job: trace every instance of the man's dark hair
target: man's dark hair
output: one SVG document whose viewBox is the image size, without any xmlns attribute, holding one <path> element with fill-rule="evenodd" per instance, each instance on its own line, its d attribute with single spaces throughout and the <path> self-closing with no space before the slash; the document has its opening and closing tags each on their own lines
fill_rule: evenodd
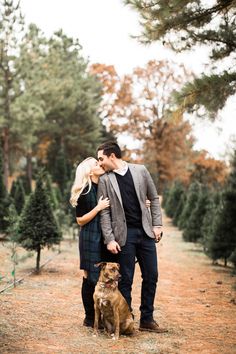
<svg viewBox="0 0 236 354">
<path fill-rule="evenodd" d="M 97 152 L 103 150 L 103 154 L 109 157 L 113 152 L 114 154 L 117 158 L 121 158 L 122 156 L 121 150 L 119 146 L 116 142 L 112 141 L 107 141 L 102 144 L 97 148 Z"/>
</svg>

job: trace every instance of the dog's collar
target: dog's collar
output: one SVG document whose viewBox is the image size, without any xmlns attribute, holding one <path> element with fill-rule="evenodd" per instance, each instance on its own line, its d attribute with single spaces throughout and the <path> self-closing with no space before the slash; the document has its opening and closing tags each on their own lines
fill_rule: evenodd
<svg viewBox="0 0 236 354">
<path fill-rule="evenodd" d="M 99 286 L 102 288 L 116 288 L 118 285 L 118 281 L 111 281 L 113 282 L 107 281 L 109 282 L 103 282 L 99 281 Z"/>
</svg>

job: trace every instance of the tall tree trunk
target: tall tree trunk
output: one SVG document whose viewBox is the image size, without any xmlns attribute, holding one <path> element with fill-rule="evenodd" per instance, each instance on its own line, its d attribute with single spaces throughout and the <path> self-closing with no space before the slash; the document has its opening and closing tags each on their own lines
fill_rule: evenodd
<svg viewBox="0 0 236 354">
<path fill-rule="evenodd" d="M 33 153 L 29 152 L 27 154 L 27 176 L 30 189 L 31 191 L 32 189 L 32 154 Z"/>
<path fill-rule="evenodd" d="M 8 190 L 8 186 L 9 170 L 9 128 L 5 127 L 4 129 L 3 127 L 3 164 L 4 180 L 4 184 L 7 190 Z"/>
<path fill-rule="evenodd" d="M 37 251 L 36 267 L 36 272 L 39 273 L 40 267 L 40 260 L 41 252 L 41 248 L 39 245 Z"/>
</svg>

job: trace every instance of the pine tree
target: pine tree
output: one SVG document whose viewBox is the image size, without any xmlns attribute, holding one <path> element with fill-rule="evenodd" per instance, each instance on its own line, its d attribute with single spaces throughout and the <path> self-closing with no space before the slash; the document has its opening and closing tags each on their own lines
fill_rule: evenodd
<svg viewBox="0 0 236 354">
<path fill-rule="evenodd" d="M 170 190 L 170 191 L 167 202 L 165 206 L 165 210 L 168 217 L 173 218 L 180 200 L 182 194 L 184 190 L 182 183 L 179 181 L 175 181 Z"/>
<path fill-rule="evenodd" d="M 202 186 L 200 190 L 199 198 L 198 199 L 195 207 L 191 214 L 189 219 L 186 224 L 186 227 L 183 233 L 183 237 L 185 241 L 195 242 L 204 238 L 202 233 L 201 226 L 203 222 L 204 217 L 207 211 L 207 205 L 209 202 L 209 193 L 207 189 Z"/>
<path fill-rule="evenodd" d="M 218 191 L 212 191 L 209 195 L 208 203 L 206 208 L 206 212 L 201 226 L 201 233 L 203 237 L 203 241 L 202 239 L 204 251 L 209 257 L 208 249 L 212 238 L 213 238 L 214 234 L 214 221 L 216 217 L 217 209 L 221 208 L 222 200 L 222 196 L 220 192 Z"/>
<path fill-rule="evenodd" d="M 36 267 L 36 271 L 39 272 L 41 251 L 46 245 L 49 249 L 54 244 L 59 244 L 62 237 L 61 231 L 58 228 L 58 226 L 52 211 L 48 196 L 43 185 L 43 180 L 42 175 L 39 175 L 36 182 L 36 186 L 35 191 L 31 193 L 23 210 L 19 223 L 19 236 L 18 241 L 25 249 L 30 250 L 37 252 Z"/>
<path fill-rule="evenodd" d="M 199 191 L 200 187 L 198 182 L 193 182 L 190 186 L 187 193 L 187 198 L 186 203 L 181 214 L 179 218 L 178 225 L 179 228 L 181 229 L 185 229 L 187 225 L 187 223 L 197 203 L 199 195 Z"/>
<path fill-rule="evenodd" d="M 166 186 L 163 188 L 162 199 L 161 205 L 164 210 L 167 203 L 170 190 L 170 187 Z"/>
<path fill-rule="evenodd" d="M 65 153 L 64 148 L 61 147 L 59 150 L 57 155 L 56 155 L 54 171 L 53 172 L 53 176 L 56 183 L 57 183 L 62 194 L 63 196 L 66 187 L 68 171 L 67 173 L 67 166 Z"/>
<path fill-rule="evenodd" d="M 235 269 L 236 267 L 236 247 L 230 256 L 229 259 L 229 261 L 233 263 Z"/>
<path fill-rule="evenodd" d="M 13 277 L 14 288 L 16 285 L 16 265 L 18 264 L 19 258 L 17 252 L 17 245 L 18 231 L 18 227 L 19 217 L 16 209 L 14 204 L 12 203 L 9 207 L 9 214 L 7 219 L 8 223 L 7 234 L 9 235 L 9 239 L 11 243 L 10 247 L 11 253 L 12 269 L 11 274 Z"/>
<path fill-rule="evenodd" d="M 51 177 L 49 173 L 46 173 L 45 178 L 45 186 L 49 199 L 52 209 L 54 210 L 58 208 L 58 202 L 55 189 L 52 185 L 52 181 Z"/>
<path fill-rule="evenodd" d="M 180 199 L 175 211 L 173 218 L 173 225 L 178 226 L 178 222 L 181 214 L 183 211 L 184 205 L 185 207 L 187 197 L 186 192 L 187 191 L 183 191 L 180 197 Z"/>
<path fill-rule="evenodd" d="M 16 210 L 18 214 L 19 215 L 20 215 L 24 206 L 25 202 L 25 193 L 22 181 L 20 180 L 22 179 L 18 179 L 16 182 L 16 186 L 14 196 L 13 194 L 13 198 Z"/>
<path fill-rule="evenodd" d="M 0 0 L 0 46 L 1 50 L 0 61 L 0 102 L 1 100 L 0 109 L 0 126 L 3 145 L 3 158 L 4 164 L 3 168 L 4 172 L 4 184 L 7 189 L 8 187 L 9 167 L 10 145 L 10 137 L 12 133 L 14 120 L 14 116 L 12 113 L 12 107 L 16 98 L 20 96 L 20 87 L 21 85 L 18 80 L 18 73 L 15 66 L 16 54 L 18 52 L 21 35 L 23 31 L 23 19 L 20 8 L 20 1 L 16 0 Z"/>
<path fill-rule="evenodd" d="M 4 184 L 3 175 L 3 168 L 2 159 L 1 148 L 0 151 L 0 233 L 5 233 L 7 229 L 8 225 L 7 216 L 8 218 L 8 210 L 10 202 L 7 191 Z"/>
<path fill-rule="evenodd" d="M 10 191 L 10 196 L 13 200 L 14 198 L 14 197 L 17 185 L 17 180 L 14 180 L 12 183 Z"/>
<path fill-rule="evenodd" d="M 222 203 L 221 208 L 218 208 L 215 216 L 213 234 L 210 240 L 208 248 L 208 252 L 213 260 L 216 260 L 222 258 L 226 267 L 227 261 L 230 256 L 234 250 L 236 246 L 236 217 L 235 219 L 236 211 L 236 150 L 234 156 L 232 163 L 231 172 L 222 195 Z"/>
<path fill-rule="evenodd" d="M 176 96 L 177 101 L 182 105 L 183 109 L 195 110 L 203 106 L 207 109 L 211 117 L 215 119 L 217 111 L 223 107 L 228 97 L 235 94 L 236 90 L 236 85 L 235 58 L 233 54 L 236 48 L 236 32 L 235 13 L 236 5 L 235 0 L 204 1 L 194 0 L 171 0 L 167 1 L 163 0 L 124 0 L 125 3 L 130 5 L 139 12 L 143 29 L 139 39 L 141 42 L 148 43 L 155 41 L 161 41 L 165 45 L 172 48 L 176 52 L 186 51 L 199 46 L 206 46 L 210 49 L 209 56 L 211 68 L 210 74 L 203 74 L 192 82 L 186 84 L 183 89 Z M 222 70 L 217 65 L 220 60 L 221 64 Z M 225 65 L 222 64 L 225 58 Z"/>
</svg>

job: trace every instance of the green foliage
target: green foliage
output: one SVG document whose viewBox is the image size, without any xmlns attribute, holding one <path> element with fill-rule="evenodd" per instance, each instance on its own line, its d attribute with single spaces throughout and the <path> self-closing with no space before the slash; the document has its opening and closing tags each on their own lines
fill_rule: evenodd
<svg viewBox="0 0 236 354">
<path fill-rule="evenodd" d="M 236 150 L 232 164 L 232 169 L 227 182 L 226 187 L 223 193 L 222 198 L 222 208 L 218 211 L 218 215 L 216 218 L 214 233 L 211 242 L 209 246 L 209 251 L 211 255 L 212 259 L 216 259 L 223 258 L 226 264 L 228 259 L 234 250 L 236 246 L 236 217 L 235 219 L 236 211 Z"/>
<path fill-rule="evenodd" d="M 179 202 L 176 208 L 175 212 L 173 216 L 173 223 L 176 227 L 178 225 L 179 219 L 181 214 L 182 214 L 184 206 L 185 206 L 187 197 L 186 192 L 182 191 L 184 192 L 181 194 Z"/>
<path fill-rule="evenodd" d="M 1 232 L 3 233 L 7 231 L 8 223 L 7 219 L 8 215 L 8 208 L 10 203 L 10 199 L 8 195 L 7 191 L 5 187 L 3 179 L 3 174 L 2 159 L 1 148 L 0 150 L 0 234 Z"/>
<path fill-rule="evenodd" d="M 204 250 L 209 256 L 208 252 L 208 249 L 211 242 L 211 240 L 214 234 L 214 230 L 215 218 L 217 210 L 217 209 L 221 208 L 222 200 L 222 195 L 223 194 L 218 191 L 214 191 L 209 194 L 208 205 L 207 203 L 206 211 L 201 227 L 201 233 L 203 237 L 202 243 L 203 243 Z"/>
<path fill-rule="evenodd" d="M 193 182 L 190 186 L 187 193 L 187 197 L 186 202 L 178 221 L 178 226 L 180 229 L 184 229 L 187 227 L 187 223 L 197 203 L 199 195 L 200 187 L 199 183 L 197 182 Z"/>
<path fill-rule="evenodd" d="M 32 163 L 39 162 L 53 166 L 50 170 L 51 174 L 55 166 L 55 160 L 58 150 L 58 146 L 64 146 L 64 150 L 70 161 L 67 161 L 67 167 L 76 161 L 93 154 L 100 139 L 102 128 L 101 121 L 98 115 L 98 109 L 101 97 L 101 86 L 97 79 L 87 71 L 88 62 L 82 57 L 79 41 L 67 36 L 60 30 L 53 34 L 49 39 L 45 37 L 37 26 L 32 23 L 26 30 L 23 25 L 23 20 L 20 9 L 20 1 L 4 1 L 0 1 L 0 26 L 1 30 L 0 41 L 1 52 L 0 61 L 0 128 L 4 129 L 3 139 L 4 153 L 4 180 L 6 185 L 8 175 L 10 155 L 17 156 L 17 162 L 25 158 L 27 163 L 26 173 L 28 180 L 32 182 Z M 47 154 L 48 150 L 53 151 L 51 155 Z M 9 141 L 14 141 L 14 152 L 13 145 Z M 41 158 L 41 148 L 44 152 Z M 28 189 L 24 186 L 27 194 Z M 13 173 L 15 167 L 13 163 Z"/>
<path fill-rule="evenodd" d="M 67 173 L 67 166 L 65 152 L 63 148 L 60 148 L 57 154 L 55 159 L 55 163 L 53 173 L 53 177 L 55 182 L 57 183 L 62 194 L 64 194 L 64 191 L 66 187 L 68 171 Z"/>
<path fill-rule="evenodd" d="M 167 201 L 165 205 L 165 209 L 167 216 L 173 218 L 174 215 L 176 211 L 182 195 L 184 191 L 184 188 L 181 182 L 179 181 L 175 181 L 170 190 Z"/>
<path fill-rule="evenodd" d="M 236 213 L 236 153 L 235 153 L 230 174 L 224 190 L 223 189 L 222 195 L 221 202 L 217 204 L 215 211 L 210 210 L 209 216 L 207 212 L 206 217 L 210 217 L 213 212 L 213 217 L 211 220 L 211 228 L 206 229 L 205 236 L 205 246 L 207 254 L 214 260 L 223 259 L 226 265 L 228 259 L 234 251 L 236 246 L 236 221 L 235 217 Z M 205 226 L 208 220 L 204 220 Z"/>
<path fill-rule="evenodd" d="M 56 190 L 52 185 L 52 181 L 51 177 L 49 173 L 46 173 L 45 176 L 45 187 L 49 200 L 50 203 L 53 210 L 57 209 L 59 206 L 59 204 L 57 198 Z"/>
<path fill-rule="evenodd" d="M 31 192 L 31 185 L 30 185 L 28 177 L 27 178 L 26 174 L 22 174 L 24 175 L 20 175 L 18 178 L 18 180 L 22 181 L 21 182 L 26 195 L 29 195 Z"/>
<path fill-rule="evenodd" d="M 15 190 L 13 195 L 13 190 L 12 193 L 12 199 L 13 197 L 15 207 L 18 214 L 19 215 L 20 215 L 24 206 L 25 202 L 25 193 L 22 181 L 21 179 L 17 179 L 16 183 L 16 187 L 13 186 Z"/>
<path fill-rule="evenodd" d="M 196 205 L 191 214 L 186 224 L 186 228 L 185 228 L 183 233 L 183 237 L 185 241 L 195 242 L 200 240 L 204 238 L 202 233 L 201 226 L 203 222 L 204 217 L 207 211 L 207 206 L 209 202 L 209 191 L 201 185 L 199 197 L 197 201 Z"/>
<path fill-rule="evenodd" d="M 101 97 L 101 88 L 99 83 L 96 78 L 88 73 L 87 68 L 87 63 L 81 55 L 81 47 L 78 41 L 65 35 L 62 31 L 57 31 L 50 39 L 48 43 L 48 53 L 45 59 L 45 64 L 48 76 L 47 85 L 43 93 L 43 99 L 47 108 L 46 113 L 46 117 L 47 123 L 44 130 L 42 129 L 42 136 L 46 136 L 52 142 L 51 151 L 54 152 L 52 157 L 48 155 L 48 162 L 54 166 L 54 160 L 59 147 L 63 146 L 66 154 L 70 160 L 71 164 L 88 156 L 93 154 L 95 150 L 101 134 L 101 121 L 97 113 Z"/>
<path fill-rule="evenodd" d="M 176 101 L 179 105 L 183 105 L 186 110 L 191 113 L 192 112 L 198 110 L 203 106 L 205 107 L 208 112 L 210 118 L 214 119 L 217 111 L 223 108 L 229 96 L 235 95 L 236 89 L 236 73 L 230 73 L 226 71 L 221 74 L 214 74 L 206 75 L 204 74 L 199 78 L 194 79 L 193 81 L 186 84 L 180 92 L 174 92 L 174 96 Z M 207 95 L 205 94 L 207 91 Z"/>
<path fill-rule="evenodd" d="M 235 269 L 236 267 L 236 247 L 229 258 L 229 261 L 233 263 Z"/>
<path fill-rule="evenodd" d="M 9 211 L 7 220 L 8 222 L 7 235 L 8 233 L 11 244 L 10 248 L 11 250 L 12 271 L 11 274 L 13 277 L 13 281 L 15 287 L 16 277 L 16 266 L 18 263 L 19 259 L 17 252 L 17 242 L 16 242 L 18 235 L 18 224 L 19 218 L 16 210 L 14 204 L 9 205 Z"/>
<path fill-rule="evenodd" d="M 138 37 L 141 42 L 148 43 L 155 41 L 161 41 L 166 46 L 171 48 L 177 52 L 186 51 L 198 46 L 206 46 L 209 51 L 210 48 L 209 56 L 211 63 L 211 73 L 208 75 L 203 75 L 196 79 L 191 83 L 187 83 L 180 92 L 176 95 L 178 104 L 184 109 L 195 110 L 202 106 L 204 106 L 212 119 L 216 117 L 216 112 L 224 106 L 228 97 L 235 94 L 236 80 L 235 65 L 236 33 L 236 25 L 235 18 L 236 4 L 234 0 L 217 1 L 211 2 L 195 0 L 182 0 L 178 1 L 174 0 L 167 1 L 163 0 L 124 0 L 125 3 L 130 5 L 139 12 L 143 29 L 142 34 Z M 225 65 L 221 65 L 222 69 L 220 70 L 217 64 L 218 60 L 225 61 Z"/>
<path fill-rule="evenodd" d="M 50 248 L 54 244 L 59 244 L 62 237 L 61 231 L 58 228 L 58 226 L 54 216 L 52 210 L 47 193 L 43 185 L 43 180 L 42 175 L 39 175 L 38 179 L 37 179 L 35 191 L 31 194 L 23 210 L 19 223 L 19 234 L 18 241 L 24 248 L 28 250 L 32 250 L 37 252 L 37 260 L 36 267 L 37 271 L 39 270 L 40 256 L 41 249 L 42 249 L 46 246 Z"/>
<path fill-rule="evenodd" d="M 166 186 L 163 188 L 162 199 L 161 205 L 165 210 L 166 203 L 167 203 L 170 190 L 170 187 Z"/>
</svg>

